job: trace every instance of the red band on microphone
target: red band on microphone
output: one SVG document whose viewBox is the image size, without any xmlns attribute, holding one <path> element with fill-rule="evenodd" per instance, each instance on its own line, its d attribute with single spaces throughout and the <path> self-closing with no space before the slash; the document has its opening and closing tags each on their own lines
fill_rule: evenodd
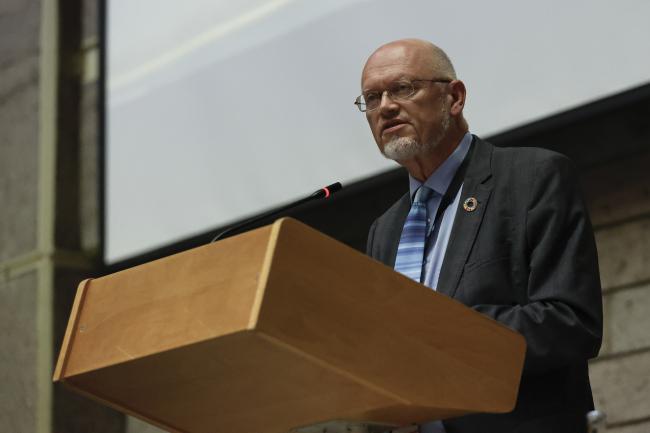
<svg viewBox="0 0 650 433">
<path fill-rule="evenodd" d="M 325 187 L 323 189 L 325 192 L 325 198 L 329 198 L 330 194 L 329 188 Z"/>
</svg>

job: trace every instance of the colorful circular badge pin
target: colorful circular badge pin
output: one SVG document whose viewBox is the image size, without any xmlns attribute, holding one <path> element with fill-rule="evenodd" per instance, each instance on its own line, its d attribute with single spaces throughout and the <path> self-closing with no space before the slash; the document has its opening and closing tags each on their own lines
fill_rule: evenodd
<svg viewBox="0 0 650 433">
<path fill-rule="evenodd" d="M 473 197 L 469 197 L 464 201 L 463 206 L 464 210 L 468 212 L 473 212 L 477 207 L 478 203 L 477 199 Z"/>
</svg>

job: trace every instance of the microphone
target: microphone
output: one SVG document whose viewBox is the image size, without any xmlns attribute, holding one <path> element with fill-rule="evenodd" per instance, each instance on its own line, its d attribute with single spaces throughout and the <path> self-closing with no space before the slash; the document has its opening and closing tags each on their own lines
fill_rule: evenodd
<svg viewBox="0 0 650 433">
<path fill-rule="evenodd" d="M 310 195 L 306 197 L 288 204 L 277 209 L 272 210 L 229 227 L 219 233 L 212 239 L 210 243 L 216 242 L 221 239 L 232 235 L 241 230 L 269 217 L 279 214 L 307 202 L 322 199 L 327 199 L 331 197 L 331 195 L 339 191 L 343 188 L 341 182 L 336 182 L 332 184 L 319 189 Z"/>
</svg>

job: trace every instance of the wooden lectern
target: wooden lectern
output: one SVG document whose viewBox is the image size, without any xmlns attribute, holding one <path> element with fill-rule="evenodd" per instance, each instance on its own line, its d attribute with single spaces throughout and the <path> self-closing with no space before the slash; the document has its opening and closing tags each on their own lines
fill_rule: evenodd
<svg viewBox="0 0 650 433">
<path fill-rule="evenodd" d="M 521 335 L 447 297 L 417 283 L 366 256 L 292 219 L 281 219 L 275 224 L 97 279 L 85 280 L 79 285 L 54 377 L 81 393 L 172 432 L 283 433 L 295 428 L 333 420 L 365 421 L 400 426 L 475 412 L 509 412 L 515 404 L 526 345 Z"/>
</svg>

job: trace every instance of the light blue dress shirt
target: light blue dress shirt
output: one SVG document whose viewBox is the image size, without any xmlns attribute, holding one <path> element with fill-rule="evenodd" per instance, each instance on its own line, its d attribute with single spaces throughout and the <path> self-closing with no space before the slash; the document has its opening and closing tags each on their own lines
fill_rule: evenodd
<svg viewBox="0 0 650 433">
<path fill-rule="evenodd" d="M 442 264 L 462 191 L 462 184 L 458 190 L 453 201 L 444 211 L 440 220 L 440 227 L 437 232 L 437 239 L 431 239 L 430 237 L 434 231 L 434 220 L 442 199 L 453 178 L 468 152 L 472 141 L 472 136 L 468 131 L 455 150 L 423 184 L 436 191 L 427 203 L 428 218 L 427 229 L 427 240 L 423 263 L 424 271 L 422 283 L 436 291 Z M 446 433 L 443 425 L 439 420 L 421 425 L 419 429 L 420 433 Z M 417 190 L 423 183 L 410 176 L 410 195 L 412 200 Z"/>
<path fill-rule="evenodd" d="M 445 209 L 441 219 L 436 239 L 429 238 L 434 230 L 434 220 L 442 199 L 454 176 L 469 150 L 473 136 L 467 132 L 453 152 L 423 184 L 436 192 L 427 203 L 428 216 L 427 233 L 428 237 L 423 262 L 424 269 L 423 284 L 436 290 L 442 264 L 462 191 L 462 184 L 451 204 Z M 413 199 L 415 193 L 422 183 L 409 175 L 411 200 Z"/>
</svg>

